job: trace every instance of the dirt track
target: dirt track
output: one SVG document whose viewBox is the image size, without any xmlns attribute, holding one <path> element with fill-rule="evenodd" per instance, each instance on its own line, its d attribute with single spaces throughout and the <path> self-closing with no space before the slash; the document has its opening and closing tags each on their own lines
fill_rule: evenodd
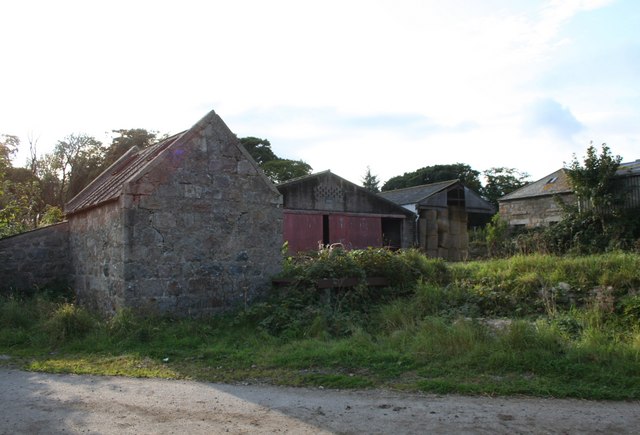
<svg viewBox="0 0 640 435">
<path fill-rule="evenodd" d="M 474 433 L 486 434 L 503 433 L 638 433 L 640 429 L 640 404 L 636 402 L 600 402 L 527 398 L 497 398 L 403 394 L 378 390 L 356 391 L 341 391 L 261 386 L 237 386 L 194 382 L 31 373 L 0 368 L 0 434 L 97 433 L 109 434 L 132 433 L 192 434 L 243 433 L 359 433 L 373 434 Z"/>
</svg>

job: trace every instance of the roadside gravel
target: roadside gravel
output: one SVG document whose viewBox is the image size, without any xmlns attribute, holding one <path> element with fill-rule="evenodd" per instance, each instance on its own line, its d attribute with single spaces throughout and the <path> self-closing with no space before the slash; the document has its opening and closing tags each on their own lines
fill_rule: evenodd
<svg viewBox="0 0 640 435">
<path fill-rule="evenodd" d="M 638 433 L 640 429 L 640 402 L 608 402 L 517 397 L 502 398 L 400 393 L 380 390 L 342 391 L 312 388 L 286 388 L 269 386 L 231 385 L 169 380 L 46 374 L 0 368 L 0 434 L 41 434 L 64 433 L 107 434 L 214 434 L 221 433 L 244 434 L 267 433 L 292 434 L 414 434 L 437 433 L 480 434 L 543 434 Z"/>
</svg>

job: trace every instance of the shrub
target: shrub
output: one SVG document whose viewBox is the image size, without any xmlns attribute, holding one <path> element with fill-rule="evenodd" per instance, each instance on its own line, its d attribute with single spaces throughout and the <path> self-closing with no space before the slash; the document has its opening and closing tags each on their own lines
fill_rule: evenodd
<svg viewBox="0 0 640 435">
<path fill-rule="evenodd" d="M 0 327 L 7 328 L 26 328 L 32 325 L 36 319 L 36 313 L 34 312 L 32 304 L 26 304 L 14 297 L 4 297 L 0 299 Z"/>
<path fill-rule="evenodd" d="M 96 327 L 96 322 L 92 316 L 83 308 L 71 303 L 64 303 L 59 305 L 57 309 L 53 312 L 51 317 L 44 323 L 44 330 L 48 335 L 52 342 L 62 342 L 69 339 L 82 338 Z"/>
</svg>

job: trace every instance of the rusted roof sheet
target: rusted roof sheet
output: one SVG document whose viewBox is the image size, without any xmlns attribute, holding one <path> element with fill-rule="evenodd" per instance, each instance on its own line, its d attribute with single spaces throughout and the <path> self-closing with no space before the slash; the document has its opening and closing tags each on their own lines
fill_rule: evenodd
<svg viewBox="0 0 640 435">
<path fill-rule="evenodd" d="M 393 190 L 380 192 L 378 195 L 397 204 L 402 205 L 417 204 L 430 197 L 446 189 L 455 184 L 460 182 L 458 179 L 440 182 Z"/>
<path fill-rule="evenodd" d="M 162 151 L 181 138 L 185 132 L 182 132 L 161 141 L 144 149 L 139 150 L 136 146 L 129 150 L 72 199 L 66 204 L 65 211 L 67 215 L 73 214 L 86 209 L 92 208 L 104 203 L 117 199 L 122 193 L 123 185 L 158 156 Z"/>
</svg>

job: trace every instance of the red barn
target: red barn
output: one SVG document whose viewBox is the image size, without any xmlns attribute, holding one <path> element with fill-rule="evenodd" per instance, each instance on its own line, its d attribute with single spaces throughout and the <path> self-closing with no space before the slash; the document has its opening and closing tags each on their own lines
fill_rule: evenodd
<svg viewBox="0 0 640 435">
<path fill-rule="evenodd" d="M 318 173 L 288 181 L 276 186 L 283 196 L 284 218 L 284 239 L 288 244 L 290 252 L 295 252 L 318 249 L 319 244 L 327 245 L 340 242 L 347 249 L 388 246 L 394 248 L 404 248 L 413 246 L 416 217 L 414 213 L 328 171 Z"/>
</svg>

